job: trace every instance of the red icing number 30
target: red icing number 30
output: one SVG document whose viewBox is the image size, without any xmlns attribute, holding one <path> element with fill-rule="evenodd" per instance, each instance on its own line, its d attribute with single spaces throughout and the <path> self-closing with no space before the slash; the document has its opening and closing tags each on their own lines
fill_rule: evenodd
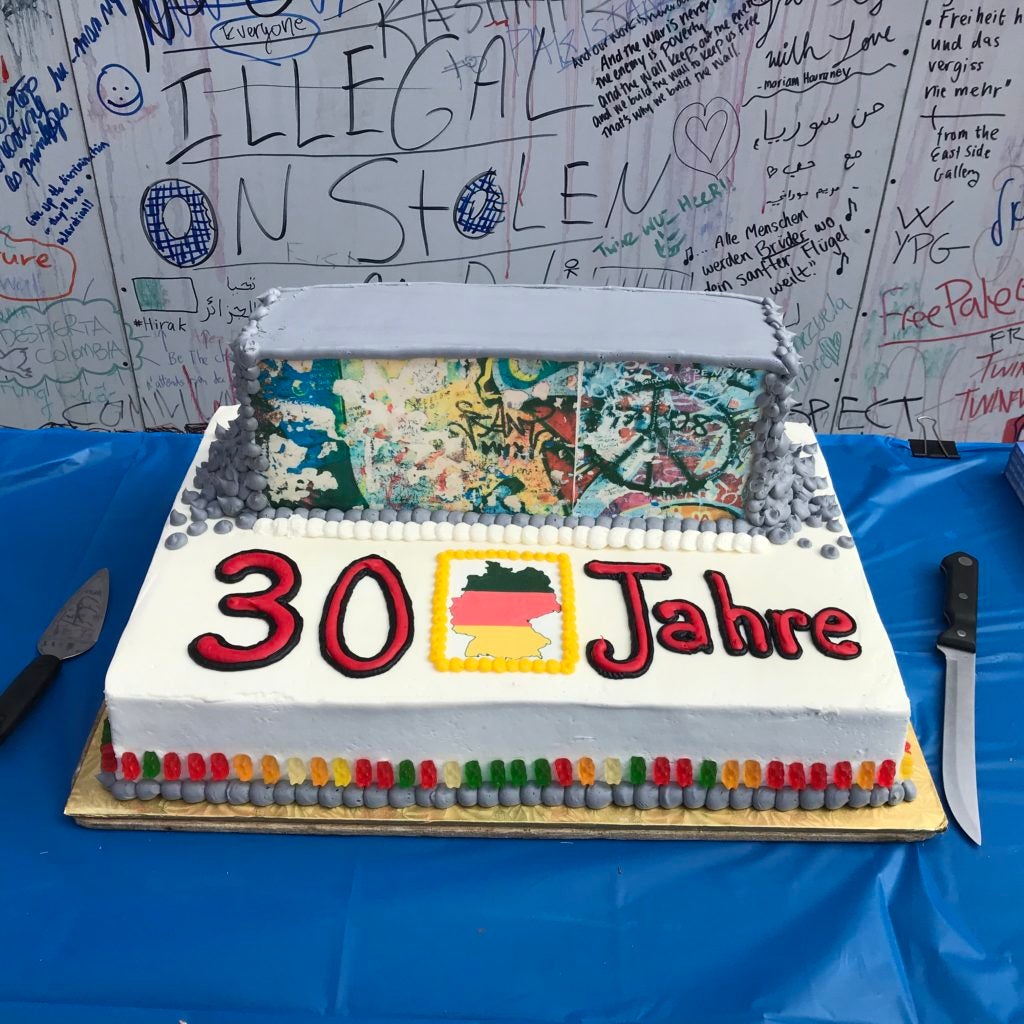
<svg viewBox="0 0 1024 1024">
<path fill-rule="evenodd" d="M 255 573 L 263 575 L 272 582 L 266 590 L 253 593 L 227 595 L 217 605 L 223 614 L 230 616 L 256 618 L 265 622 L 270 631 L 263 641 L 250 646 L 234 645 L 215 633 L 202 634 L 189 644 L 188 651 L 193 660 L 204 667 L 223 671 L 244 670 L 269 665 L 283 658 L 293 649 L 300 639 L 303 623 L 300 615 L 288 602 L 296 595 L 301 584 L 301 577 L 297 565 L 285 555 L 264 550 L 246 550 L 227 557 L 216 567 L 216 578 L 222 582 L 236 583 Z"/>
</svg>

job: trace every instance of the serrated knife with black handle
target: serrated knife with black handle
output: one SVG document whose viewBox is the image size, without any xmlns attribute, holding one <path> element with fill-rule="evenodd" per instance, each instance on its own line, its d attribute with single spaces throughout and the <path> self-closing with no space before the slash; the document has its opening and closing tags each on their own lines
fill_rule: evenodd
<svg viewBox="0 0 1024 1024">
<path fill-rule="evenodd" d="M 969 838 L 980 846 L 982 841 L 977 789 L 975 751 L 975 669 L 979 575 L 977 559 L 964 552 L 954 552 L 943 559 L 941 565 L 945 578 L 944 613 L 948 626 L 939 636 L 937 645 L 946 658 L 946 667 L 942 767 L 943 787 L 951 814 Z"/>
<path fill-rule="evenodd" d="M 0 695 L 0 744 L 6 739 L 56 677 L 63 661 L 88 651 L 99 638 L 106 612 L 109 590 L 109 577 L 107 569 L 100 569 L 66 602 L 37 643 L 38 655 Z"/>
</svg>

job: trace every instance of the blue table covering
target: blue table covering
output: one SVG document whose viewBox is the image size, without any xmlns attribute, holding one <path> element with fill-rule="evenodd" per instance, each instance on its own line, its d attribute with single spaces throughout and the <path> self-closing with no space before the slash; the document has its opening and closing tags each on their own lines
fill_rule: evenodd
<svg viewBox="0 0 1024 1024">
<path fill-rule="evenodd" d="M 90 831 L 61 817 L 70 778 L 101 699 L 104 673 L 136 596 L 170 502 L 196 448 L 197 438 L 160 434 L 113 436 L 57 431 L 0 433 L 0 490 L 4 590 L 0 678 L 9 679 L 33 656 L 35 640 L 66 596 L 99 566 L 109 565 L 113 585 L 107 626 L 93 651 L 67 664 L 54 687 L 0 753 L 0 1021 L 119 1023 L 138 1020 L 211 1024 L 312 1022 L 327 1018 L 395 1024 L 414 1021 L 604 1022 L 1005 1021 L 1022 1018 L 1024 812 L 1024 512 L 1002 476 L 1007 446 L 965 444 L 959 462 L 912 459 L 904 442 L 874 438 L 822 438 L 823 447 L 910 692 L 918 735 L 936 776 L 940 752 L 943 661 L 933 646 L 941 621 L 941 557 L 962 548 L 981 559 L 977 736 L 984 847 L 975 849 L 956 828 L 926 843 L 877 845 L 371 838 Z"/>
</svg>

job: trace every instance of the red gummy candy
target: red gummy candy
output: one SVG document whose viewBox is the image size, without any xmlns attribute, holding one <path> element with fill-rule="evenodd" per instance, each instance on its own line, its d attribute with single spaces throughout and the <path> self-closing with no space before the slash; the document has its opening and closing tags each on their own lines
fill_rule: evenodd
<svg viewBox="0 0 1024 1024">
<path fill-rule="evenodd" d="M 223 780 L 227 778 L 230 770 L 229 763 L 224 753 L 216 752 L 210 755 L 210 769 L 213 780 Z"/>
<path fill-rule="evenodd" d="M 187 758 L 187 767 L 189 778 L 194 781 L 202 780 L 205 776 L 206 772 L 206 766 L 205 761 L 201 754 L 195 753 L 190 753 Z"/>
<path fill-rule="evenodd" d="M 681 758 L 676 761 L 676 780 L 680 786 L 685 787 L 692 785 L 693 781 L 693 770 L 691 758 Z"/>
<path fill-rule="evenodd" d="M 841 789 L 849 789 L 852 783 L 853 778 L 851 765 L 849 761 L 841 761 L 836 763 L 834 771 L 834 780 L 837 787 Z"/>
<path fill-rule="evenodd" d="M 117 768 L 117 760 L 112 743 L 106 743 L 101 746 L 101 770 L 105 772 L 115 772 Z"/>
<path fill-rule="evenodd" d="M 559 784 L 564 787 L 572 784 L 573 780 L 573 771 L 571 762 L 566 758 L 562 757 L 556 759 L 553 764 L 555 775 Z"/>
<path fill-rule="evenodd" d="M 654 758 L 653 765 L 652 776 L 655 783 L 659 785 L 665 785 L 670 781 L 671 775 L 671 770 L 668 758 L 663 756 Z"/>
<path fill-rule="evenodd" d="M 171 781 L 178 780 L 181 774 L 181 760 L 179 754 L 170 752 L 164 755 L 163 764 L 163 770 L 164 778 Z"/>
<path fill-rule="evenodd" d="M 437 783 L 437 769 L 435 763 L 430 760 L 423 760 L 420 765 L 420 785 L 425 788 L 429 789 L 435 787 Z"/>
<path fill-rule="evenodd" d="M 778 760 L 774 760 L 768 763 L 766 774 L 766 783 L 768 787 L 775 789 L 779 789 L 783 787 L 785 782 L 785 771 L 783 763 Z"/>
<path fill-rule="evenodd" d="M 124 752 L 121 757 L 121 767 L 124 778 L 133 781 L 139 777 L 140 771 L 140 764 L 136 755 L 131 752 Z"/>
<path fill-rule="evenodd" d="M 393 787 L 394 783 L 394 769 L 392 765 L 389 761 L 383 760 L 377 762 L 376 770 L 377 772 L 377 784 L 382 789 L 389 789 Z"/>
<path fill-rule="evenodd" d="M 789 765 L 788 774 L 789 786 L 796 790 L 802 790 L 806 785 L 806 779 L 804 765 L 798 762 L 794 762 Z"/>
<path fill-rule="evenodd" d="M 810 784 L 813 789 L 820 790 L 824 790 L 827 786 L 827 769 L 824 763 L 816 762 L 811 765 L 810 774 Z"/>
<path fill-rule="evenodd" d="M 355 779 L 356 785 L 364 788 L 370 785 L 372 781 L 372 769 L 371 762 L 365 758 L 361 758 L 356 761 L 355 770 Z"/>
<path fill-rule="evenodd" d="M 879 764 L 877 779 L 880 785 L 888 787 L 892 787 L 896 774 L 896 766 L 894 760 L 888 759 Z"/>
</svg>

